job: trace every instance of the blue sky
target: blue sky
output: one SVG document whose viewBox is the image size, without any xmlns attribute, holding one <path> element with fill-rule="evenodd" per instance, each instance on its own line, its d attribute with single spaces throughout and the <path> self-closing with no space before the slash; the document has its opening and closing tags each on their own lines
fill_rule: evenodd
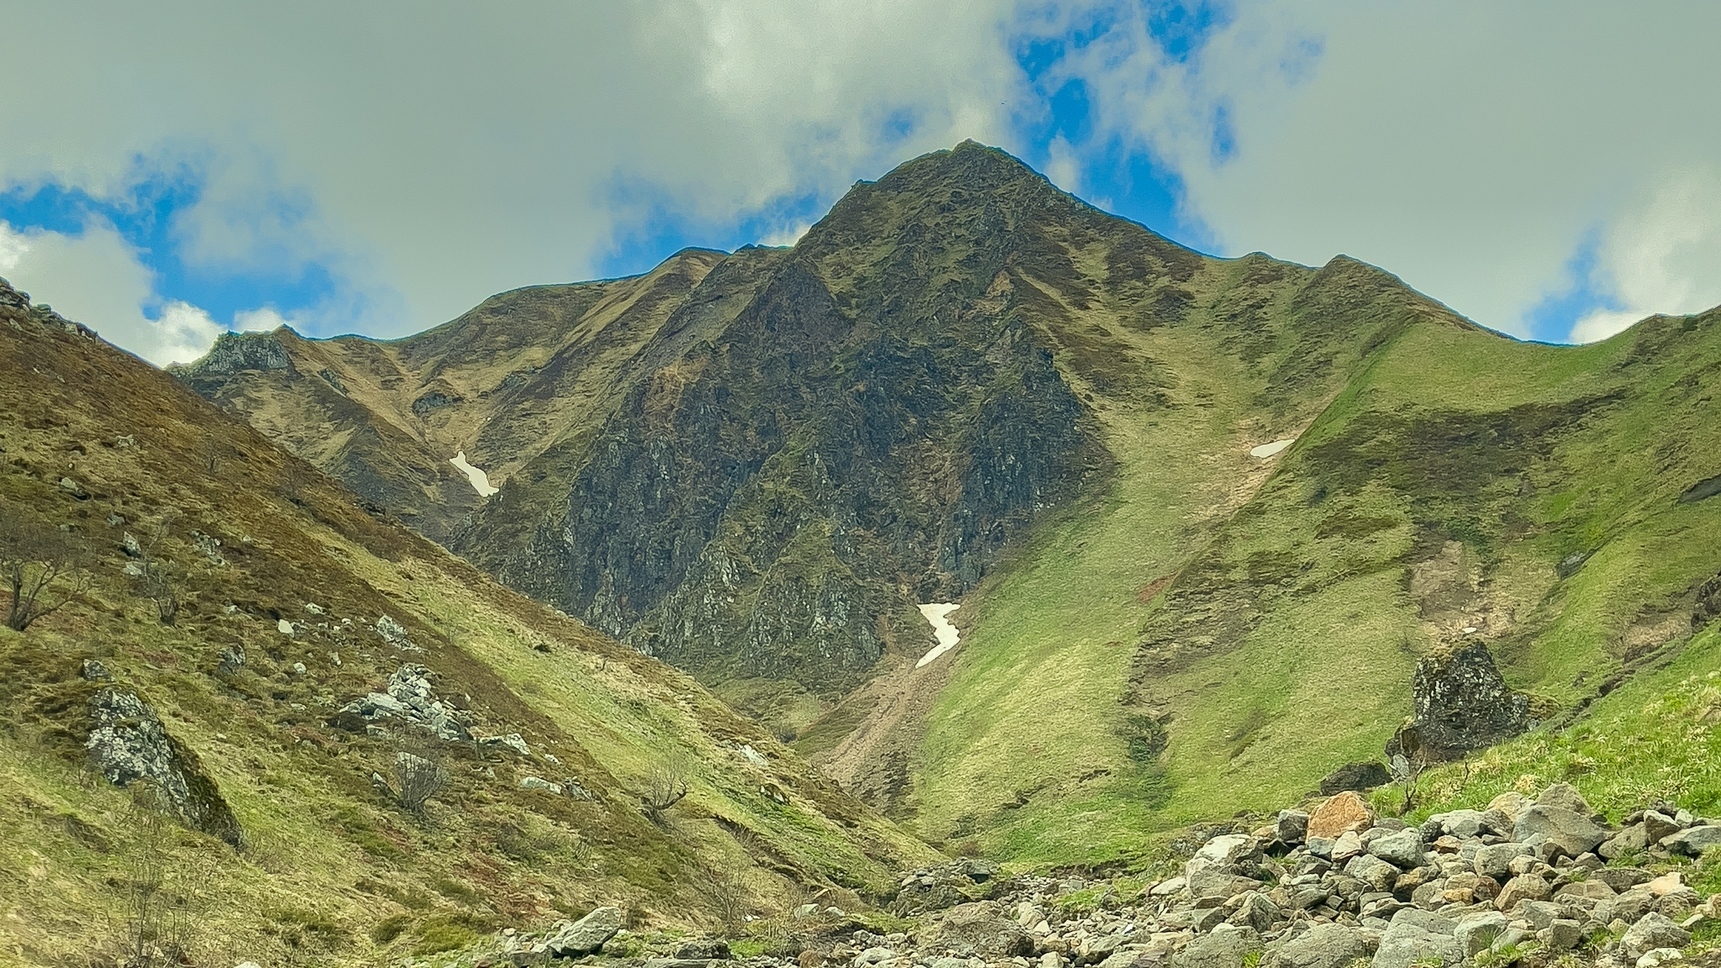
<svg viewBox="0 0 1721 968">
<path fill-rule="evenodd" d="M 430 0 L 402 19 L 326 0 L 268 11 L 184 0 L 141 11 L 111 0 L 71 0 L 19 13 L 15 26 L 44 44 L 76 43 L 84 69 L 69 78 L 0 62 L 0 181 L 0 273 L 157 363 L 199 352 L 222 330 L 289 324 L 314 336 L 356 331 L 391 337 L 434 325 L 506 287 L 642 272 L 681 247 L 791 242 L 858 178 L 875 178 L 903 159 L 971 137 L 1007 148 L 1077 195 L 1201 250 L 1227 256 L 1257 250 L 1315 265 L 1342 252 L 1380 265 L 1481 323 L 1519 336 L 1555 340 L 1600 338 L 1651 312 L 1692 312 L 1721 302 L 1721 178 L 1721 135 L 1695 123 L 1721 91 L 1699 42 L 1721 19 L 1709 6 L 1649 4 L 1628 13 L 1584 2 L 1520 10 L 1487 3 L 1195 2 L 983 0 L 960 8 L 919 0 L 856 7 L 831 0 L 658 0 L 609 7 L 528 0 L 506 9 Z"/>
</svg>

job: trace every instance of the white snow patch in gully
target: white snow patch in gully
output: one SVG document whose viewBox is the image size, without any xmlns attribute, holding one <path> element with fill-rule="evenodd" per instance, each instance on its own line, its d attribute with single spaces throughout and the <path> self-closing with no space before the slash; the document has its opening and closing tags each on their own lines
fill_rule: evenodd
<svg viewBox="0 0 1721 968">
<path fill-rule="evenodd" d="M 491 485 L 485 472 L 469 463 L 466 458 L 463 449 L 457 455 L 450 459 L 450 463 L 463 472 L 468 478 L 480 497 L 488 497 L 496 493 L 498 489 Z"/>
<path fill-rule="evenodd" d="M 1260 459 L 1270 458 L 1282 452 L 1294 443 L 1297 438 L 1287 438 L 1256 446 L 1249 451 L 1251 456 Z"/>
<path fill-rule="evenodd" d="M 937 645 L 923 656 L 916 664 L 916 668 L 923 667 L 955 648 L 959 640 L 959 632 L 948 620 L 948 616 L 960 606 L 955 603 L 931 603 L 918 606 L 921 613 L 933 627 Z"/>
</svg>

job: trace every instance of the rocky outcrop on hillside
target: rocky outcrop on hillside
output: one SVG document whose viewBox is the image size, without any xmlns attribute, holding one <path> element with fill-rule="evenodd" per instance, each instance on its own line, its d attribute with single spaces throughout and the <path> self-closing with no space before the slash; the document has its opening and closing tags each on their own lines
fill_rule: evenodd
<svg viewBox="0 0 1721 968">
<path fill-rule="evenodd" d="M 189 827 L 215 836 L 236 847 L 243 846 L 244 834 L 230 807 L 193 752 L 171 736 L 152 708 L 132 692 L 116 688 L 102 688 L 90 701 L 91 730 L 85 745 L 94 768 L 115 786 L 126 787 L 141 783 L 151 787 L 166 810 Z"/>
<path fill-rule="evenodd" d="M 1523 732 L 1531 726 L 1529 698 L 1508 688 L 1485 644 L 1477 640 L 1461 646 L 1438 651 L 1419 660 L 1412 681 L 1413 719 L 1400 728 L 1388 745 L 1387 752 L 1424 763 L 1443 761 L 1493 745 Z"/>
</svg>

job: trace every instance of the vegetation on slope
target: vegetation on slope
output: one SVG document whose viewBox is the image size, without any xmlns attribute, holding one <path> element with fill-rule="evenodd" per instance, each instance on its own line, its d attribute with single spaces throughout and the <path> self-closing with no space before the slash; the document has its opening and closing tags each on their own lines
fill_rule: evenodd
<svg viewBox="0 0 1721 968">
<path fill-rule="evenodd" d="M 866 894 L 888 889 L 897 870 L 933 856 L 685 677 L 499 586 L 422 539 L 360 510 L 345 492 L 153 369 L 0 289 L 0 515 L 77 538 L 88 550 L 89 589 L 24 632 L 0 631 L 0 823 L 13 832 L 0 846 L 0 959 L 43 964 L 111 952 L 142 855 L 130 796 L 89 771 L 90 700 L 100 689 L 135 691 L 200 767 L 239 824 L 239 850 L 208 835 L 172 828 L 168 907 L 192 926 L 201 958 L 292 964 L 372 963 L 401 954 L 461 946 L 483 932 L 620 903 L 639 921 L 694 926 L 713 918 L 710 884 L 737 880 L 750 905 L 768 911 L 808 886 Z M 478 737 L 521 735 L 526 755 L 495 743 L 445 742 L 385 717 L 381 733 L 341 722 L 343 706 L 376 690 L 407 663 L 426 666 L 430 684 Z M 376 787 L 372 774 L 394 781 L 401 751 L 441 761 L 449 782 L 416 816 Z M 128 532 L 174 570 L 179 608 L 170 625 L 125 572 Z M 686 781 L 687 798 L 659 813 L 643 807 L 655 773 L 667 766 Z M 534 776 L 561 785 L 560 794 L 522 781 Z M 112 682 L 84 667 L 97 659 Z"/>
</svg>

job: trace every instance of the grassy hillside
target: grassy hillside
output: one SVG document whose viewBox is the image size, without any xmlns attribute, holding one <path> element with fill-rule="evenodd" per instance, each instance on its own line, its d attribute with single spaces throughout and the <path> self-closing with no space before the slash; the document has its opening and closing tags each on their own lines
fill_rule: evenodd
<svg viewBox="0 0 1721 968">
<path fill-rule="evenodd" d="M 150 839 L 129 798 L 85 765 L 91 699 L 100 688 L 135 690 L 207 776 L 242 830 L 242 849 L 175 826 L 168 831 L 168 907 L 186 922 L 199 963 L 360 964 L 461 947 L 483 933 L 618 903 L 638 924 L 690 928 L 714 923 L 713 885 L 729 884 L 762 914 L 821 887 L 852 897 L 889 888 L 896 870 L 933 854 L 841 791 L 688 678 L 505 589 L 395 523 L 362 512 L 344 491 L 156 370 L 0 289 L 0 516 L 75 539 L 88 550 L 89 587 L 22 633 L 0 628 L 0 823 L 14 833 L 0 841 L 0 963 L 68 963 L 112 951 Z M 381 687 L 404 662 L 427 666 L 434 689 L 481 737 L 520 733 L 529 753 L 470 742 L 442 742 L 387 719 L 383 736 L 335 724 L 341 706 Z M 372 786 L 404 749 L 444 762 L 450 784 L 416 817 Z M 128 532 L 170 568 L 180 608 L 170 626 L 124 570 Z M 686 780 L 687 798 L 654 816 L 641 803 L 663 768 Z M 375 629 L 385 614 L 402 627 L 408 642 L 392 641 Z M 112 684 L 82 675 L 86 658 L 104 664 Z M 560 794 L 520 786 L 530 776 L 563 785 Z"/>
<path fill-rule="evenodd" d="M 1107 501 L 1039 536 L 986 594 L 953 678 L 929 723 L 920 766 L 918 829 L 935 838 L 974 836 L 991 849 L 1029 861 L 1126 856 L 1143 845 L 1142 833 L 1242 808 L 1267 809 L 1299 797 L 1333 767 L 1376 756 L 1409 708 L 1408 681 L 1417 657 L 1436 645 L 1477 634 L 1491 643 L 1512 685 L 1532 692 L 1544 717 L 1564 716 L 1691 634 L 1694 588 L 1721 568 L 1713 540 L 1721 503 L 1679 500 L 1692 486 L 1721 472 L 1711 381 L 1721 356 L 1720 312 L 1689 319 L 1655 319 L 1597 347 L 1522 344 L 1420 314 L 1385 340 L 1283 457 L 1270 480 L 1197 544 L 1165 528 L 1182 504 L 1163 469 L 1123 478 Z M 1008 786 L 989 781 L 1021 742 L 1035 754 Z M 1190 450 L 1225 455 L 1240 475 L 1248 459 L 1214 432 Z"/>
</svg>

